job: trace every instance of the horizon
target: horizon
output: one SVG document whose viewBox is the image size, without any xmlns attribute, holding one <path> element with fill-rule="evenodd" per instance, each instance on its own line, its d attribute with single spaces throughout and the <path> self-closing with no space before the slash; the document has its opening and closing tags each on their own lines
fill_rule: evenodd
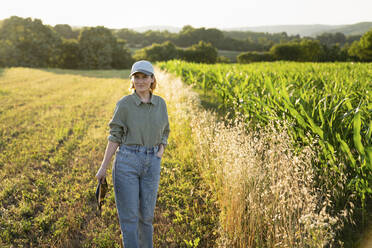
<svg viewBox="0 0 372 248">
<path fill-rule="evenodd" d="M 296 26 L 333 26 L 337 27 L 338 26 L 342 26 L 353 25 L 361 23 L 372 23 L 372 21 L 361 21 L 353 23 L 335 24 L 316 23 L 312 24 L 270 24 L 265 25 L 245 26 L 241 26 L 221 28 L 217 27 L 196 26 L 189 24 L 185 24 L 182 26 L 166 25 L 149 25 L 129 27 L 111 27 L 104 25 L 86 26 L 88 25 L 76 25 L 68 23 L 59 23 L 53 24 L 47 23 L 42 19 L 37 17 L 27 16 L 12 15 L 4 18 L 1 18 L 0 21 L 11 18 L 12 16 L 16 16 L 22 18 L 30 18 L 34 20 L 38 19 L 42 21 L 43 25 L 48 25 L 52 26 L 59 25 L 63 25 L 67 24 L 73 28 L 78 28 L 91 27 L 102 26 L 109 29 L 130 29 L 134 30 L 139 29 L 145 29 L 152 30 L 149 28 L 155 28 L 163 30 L 168 28 L 171 29 L 181 29 L 185 26 L 191 26 L 194 28 L 204 28 L 208 29 L 211 28 L 215 28 L 221 30 L 232 30 L 244 28 L 257 28 L 272 27 L 291 26 L 295 27 Z"/>
<path fill-rule="evenodd" d="M 364 22 L 372 22 L 372 1 L 362 0 L 354 0 L 351 7 L 348 0 L 331 0 L 327 1 L 319 0 L 306 0 L 299 2 L 292 0 L 284 0 L 279 2 L 271 0 L 253 0 L 249 1 L 237 0 L 230 0 L 228 5 L 221 2 L 190 0 L 185 4 L 176 4 L 170 0 L 161 0 L 156 2 L 147 0 L 143 0 L 141 6 L 131 6 L 128 2 L 120 0 L 107 0 L 103 5 L 101 1 L 94 0 L 89 2 L 68 0 L 62 3 L 43 0 L 28 1 L 24 0 L 14 0 L 4 4 L 0 10 L 0 20 L 6 19 L 12 16 L 16 16 L 24 18 L 40 19 L 44 24 L 54 26 L 58 24 L 67 24 L 73 27 L 85 27 L 102 26 L 112 29 L 124 28 L 135 29 L 150 26 L 166 26 L 178 28 L 188 25 L 198 28 L 202 27 L 209 28 L 226 29 L 273 26 L 316 25 L 349 25 Z"/>
<path fill-rule="evenodd" d="M 218 29 L 225 30 L 239 28 L 253 28 L 270 27 L 289 26 L 318 26 L 316 25 L 323 26 L 342 26 L 353 25 L 361 23 L 372 23 L 372 21 L 361 21 L 361 22 L 342 24 L 325 24 L 321 23 L 311 24 L 279 24 L 267 25 L 247 26 L 232 27 L 226 28 L 217 28 Z M 148 25 L 146 26 L 141 26 L 130 28 L 131 29 L 138 29 L 152 27 L 162 27 L 177 28 L 182 29 L 183 26 L 161 25 Z M 217 27 L 210 27 L 200 26 L 196 27 L 192 25 L 188 24 L 185 24 L 184 26 L 189 25 L 195 28 L 215 28 Z M 85 27 L 83 26 L 77 26 L 75 25 L 71 27 Z"/>
</svg>

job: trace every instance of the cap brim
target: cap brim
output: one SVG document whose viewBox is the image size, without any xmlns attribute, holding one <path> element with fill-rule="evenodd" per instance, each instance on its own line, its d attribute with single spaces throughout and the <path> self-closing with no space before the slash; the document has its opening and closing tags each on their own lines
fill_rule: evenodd
<svg viewBox="0 0 372 248">
<path fill-rule="evenodd" d="M 130 73 L 129 77 L 130 77 L 134 74 L 138 72 L 144 73 L 145 74 L 149 76 L 153 74 L 154 73 L 144 70 L 139 69 L 137 70 L 136 70 Z"/>
</svg>

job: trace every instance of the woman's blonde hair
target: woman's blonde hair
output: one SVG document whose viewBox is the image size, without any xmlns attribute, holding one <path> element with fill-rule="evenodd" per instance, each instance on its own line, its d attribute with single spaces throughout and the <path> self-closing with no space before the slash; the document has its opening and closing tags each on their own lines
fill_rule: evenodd
<svg viewBox="0 0 372 248">
<path fill-rule="evenodd" d="M 155 90 L 157 83 L 156 78 L 154 74 L 151 75 L 151 77 L 155 80 L 151 83 L 150 88 L 151 93 L 153 93 L 154 89 Z M 131 84 L 129 88 L 129 91 L 130 89 L 133 93 L 135 89 L 133 81 L 133 75 L 131 78 Z"/>
</svg>

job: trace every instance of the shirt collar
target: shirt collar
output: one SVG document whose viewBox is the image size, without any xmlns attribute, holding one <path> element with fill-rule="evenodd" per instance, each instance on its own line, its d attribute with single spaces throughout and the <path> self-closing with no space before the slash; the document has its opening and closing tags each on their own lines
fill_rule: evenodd
<svg viewBox="0 0 372 248">
<path fill-rule="evenodd" d="M 142 101 L 136 92 L 135 90 L 134 93 L 132 95 L 137 106 L 141 104 L 142 103 L 143 103 Z M 150 91 L 150 103 L 154 105 L 156 105 L 156 100 L 154 96 L 153 98 L 153 95 Z"/>
</svg>

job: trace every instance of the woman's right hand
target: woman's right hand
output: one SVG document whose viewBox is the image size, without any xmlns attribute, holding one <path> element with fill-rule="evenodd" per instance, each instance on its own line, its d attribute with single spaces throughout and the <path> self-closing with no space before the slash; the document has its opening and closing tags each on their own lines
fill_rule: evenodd
<svg viewBox="0 0 372 248">
<path fill-rule="evenodd" d="M 106 173 L 107 167 L 110 163 L 110 160 L 113 155 L 117 149 L 117 148 L 119 145 L 119 143 L 113 142 L 109 140 L 106 148 L 104 158 L 98 171 L 96 175 L 97 180 L 101 180 L 106 177 Z"/>
<path fill-rule="evenodd" d="M 106 172 L 107 168 L 105 166 L 101 165 L 96 175 L 97 180 L 100 181 L 104 178 L 106 177 Z"/>
</svg>

